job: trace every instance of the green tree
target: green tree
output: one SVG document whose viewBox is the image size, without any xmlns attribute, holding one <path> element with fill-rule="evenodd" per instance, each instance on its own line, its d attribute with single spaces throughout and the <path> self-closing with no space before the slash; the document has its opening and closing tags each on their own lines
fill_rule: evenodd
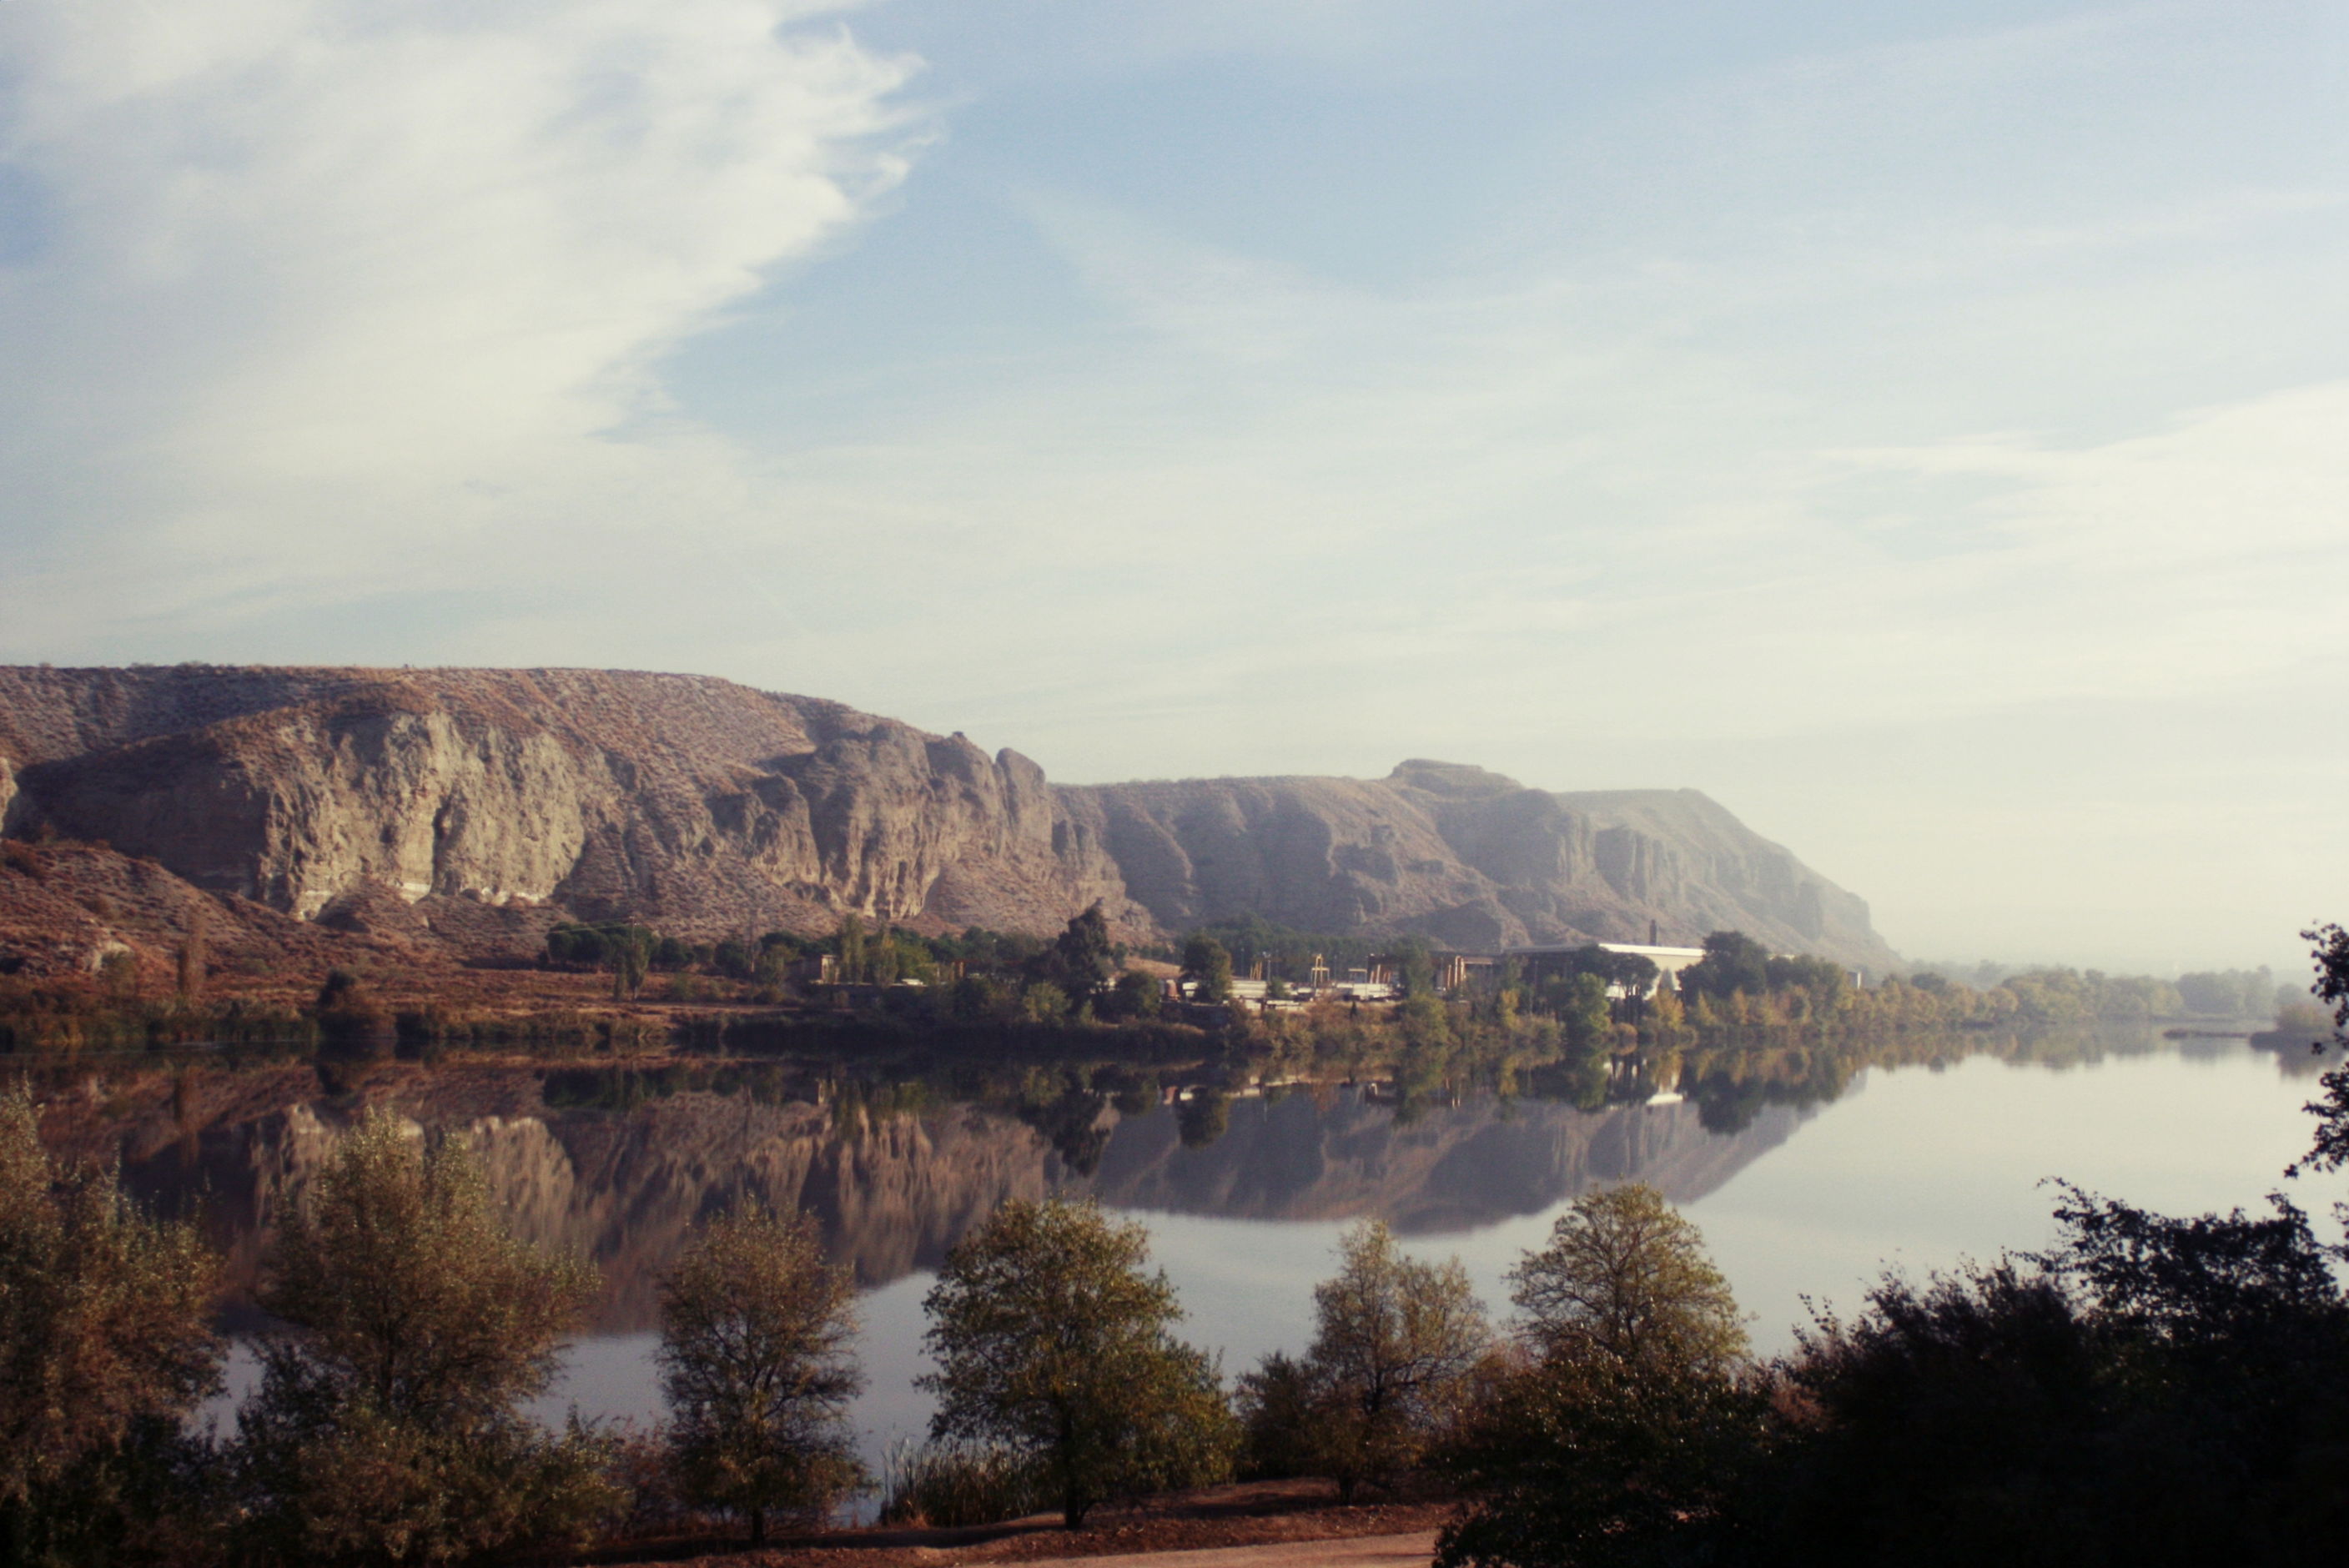
<svg viewBox="0 0 2349 1568">
<path fill-rule="evenodd" d="M 1229 952 L 1212 936 L 1195 934 L 1185 942 L 1182 964 L 1183 977 L 1195 983 L 1195 999 L 1204 1003 L 1220 1003 L 1228 999 L 1231 992 L 1232 965 Z"/>
<path fill-rule="evenodd" d="M 1082 913 L 1070 920 L 1047 957 L 1045 977 L 1061 987 L 1070 996 L 1081 998 L 1090 996 L 1108 983 L 1117 967 L 1116 953 L 1101 901 L 1096 901 Z"/>
<path fill-rule="evenodd" d="M 0 1099 L 0 1557 L 10 1563 L 111 1561 L 136 1523 L 138 1479 L 170 1460 L 181 1420 L 219 1386 L 222 1346 L 210 1322 L 220 1267 L 189 1224 L 152 1221 L 132 1206 L 109 1171 L 59 1165 L 43 1147 L 31 1099 L 20 1088 Z"/>
<path fill-rule="evenodd" d="M 1734 1302 L 1693 1229 L 1652 1188 L 1630 1184 L 1584 1196 L 1556 1224 L 1547 1246 L 1527 1254 L 1510 1276 L 1533 1363 L 1500 1382 L 1450 1456 L 1453 1470 L 1479 1498 L 1473 1511 L 1444 1533 L 1438 1559 L 1447 1568 L 1470 1562 L 1541 1568 L 1670 1561 L 1660 1546 L 1716 1513 L 1754 1448 L 1766 1404 L 1758 1384 L 1744 1377 L 1747 1342 Z"/>
<path fill-rule="evenodd" d="M 1132 1017 L 1151 1017 L 1160 1013 L 1162 1003 L 1162 986 L 1156 976 L 1139 970 L 1129 970 L 1118 975 L 1114 988 L 1115 1010 L 1120 1015 Z"/>
<path fill-rule="evenodd" d="M 2333 1047 L 2343 1054 L 2341 1061 L 2320 1077 L 2321 1098 L 2306 1108 L 2320 1122 L 2311 1152 L 2286 1172 L 2295 1176 L 2302 1171 L 2327 1171 L 2349 1167 L 2349 931 L 2335 923 L 2302 932 L 2302 938 L 2313 943 L 2317 977 L 2311 989 L 2319 1002 L 2333 1005 Z"/>
<path fill-rule="evenodd" d="M 1219 1479 L 1227 1470 L 1237 1433 L 1210 1359 L 1172 1336 L 1182 1311 L 1164 1273 L 1145 1273 L 1148 1240 L 1142 1225 L 1108 1220 L 1092 1202 L 1014 1200 L 952 1249 L 924 1306 L 931 1323 L 924 1342 L 940 1369 L 918 1382 L 940 1399 L 932 1425 L 933 1439 L 999 1443 L 1032 1458 L 1048 1473 L 1069 1529 L 1079 1528 L 1092 1507 L 1110 1498 Z"/>
<path fill-rule="evenodd" d="M 518 1408 L 550 1385 L 566 1336 L 596 1286 L 592 1270 L 574 1257 L 544 1255 L 507 1235 L 496 1218 L 481 1163 L 460 1138 L 431 1147 L 395 1117 L 377 1109 L 338 1142 L 303 1206 L 286 1217 L 265 1261 L 261 1305 L 285 1326 L 261 1344 L 262 1384 L 241 1416 L 236 1458 L 253 1503 L 248 1525 L 262 1555 L 285 1562 L 451 1562 L 516 1542 L 574 1540 L 616 1497 L 600 1474 L 605 1446 L 577 1429 L 560 1438 L 544 1433 Z"/>
<path fill-rule="evenodd" d="M 1700 1233 L 1652 1187 L 1634 1182 L 1586 1194 L 1556 1222 L 1547 1246 L 1526 1254 L 1510 1274 L 1513 1303 L 1526 1315 L 1523 1331 L 1543 1358 L 1604 1357 L 1633 1367 L 1673 1367 L 1705 1373 L 1727 1373 L 1741 1365 L 1750 1353 L 1747 1336 L 1730 1287 L 1703 1249 Z"/>
<path fill-rule="evenodd" d="M 1764 945 L 1738 931 L 1716 931 L 1704 937 L 1705 958 L 1680 972 L 1679 988 L 1692 998 L 1702 996 L 1723 1000 L 1739 992 L 1758 997 L 1769 989 L 1769 952 Z"/>
<path fill-rule="evenodd" d="M 1324 1471 L 1338 1482 L 1342 1501 L 1350 1502 L 1362 1480 L 1383 1483 L 1415 1464 L 1464 1411 L 1475 1369 L 1491 1346 L 1491 1333 L 1464 1271 L 1455 1258 L 1438 1264 L 1404 1257 L 1384 1222 L 1368 1220 L 1350 1229 L 1340 1242 L 1340 1271 L 1315 1289 L 1317 1333 L 1303 1359 L 1303 1377 L 1315 1419 L 1313 1444 Z"/>
<path fill-rule="evenodd" d="M 762 1544 L 770 1511 L 802 1511 L 821 1515 L 864 1480 L 846 1422 L 846 1407 L 864 1383 L 852 1349 L 857 1330 L 850 1271 L 826 1264 L 813 1221 L 804 1216 L 781 1217 L 751 1202 L 720 1216 L 698 1230 L 662 1280 L 659 1364 L 664 1394 L 672 1413 L 671 1452 L 686 1491 L 695 1501 L 744 1514 L 753 1545 Z"/>
<path fill-rule="evenodd" d="M 1402 990 L 1407 997 L 1432 996 L 1435 991 L 1435 968 L 1432 946 L 1424 937 L 1415 935 L 1404 938 L 1396 950 L 1397 965 Z"/>
<path fill-rule="evenodd" d="M 1022 992 L 1020 1000 L 1023 1012 L 1030 1022 L 1040 1024 L 1057 1023 L 1067 1017 L 1071 1008 L 1071 998 L 1060 986 L 1049 981 L 1030 983 Z"/>
<path fill-rule="evenodd" d="M 1570 1047 L 1587 1052 L 1605 1042 L 1612 1025 L 1607 981 L 1593 973 L 1578 973 L 1565 978 L 1555 988 L 1555 1005 Z"/>
<path fill-rule="evenodd" d="M 843 984 L 861 984 L 867 976 L 867 944 L 864 926 L 858 916 L 852 913 L 843 918 L 836 937 L 838 976 Z"/>
</svg>

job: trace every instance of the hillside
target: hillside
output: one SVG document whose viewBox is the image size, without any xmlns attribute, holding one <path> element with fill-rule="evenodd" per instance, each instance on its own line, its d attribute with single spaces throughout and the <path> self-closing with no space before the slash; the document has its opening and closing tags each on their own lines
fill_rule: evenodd
<svg viewBox="0 0 2349 1568">
<path fill-rule="evenodd" d="M 1713 929 L 1740 928 L 1777 950 L 1816 952 L 1879 969 L 1898 961 L 1869 924 L 1868 907 L 1695 790 L 1548 793 L 1475 767 L 1412 760 L 1382 780 L 1290 778 L 1122 784 L 1061 792 L 1119 867 L 1127 892 L 1169 930 L 1252 912 L 1305 931 L 1414 930 L 1461 950 L 1588 940 L 1645 942 L 1652 926 L 1666 944 L 1692 944 Z"/>
<path fill-rule="evenodd" d="M 97 845 L 121 864 L 80 866 L 81 880 L 140 890 L 137 900 L 81 896 L 0 872 L 0 940 L 19 965 L 80 964 L 138 934 L 109 926 L 107 910 L 135 903 L 163 942 L 205 894 L 233 923 L 257 932 L 268 915 L 470 954 L 526 954 L 554 918 L 628 918 L 705 940 L 753 927 L 828 930 L 846 913 L 935 930 L 971 925 L 1046 932 L 1097 899 L 1130 938 L 1164 937 L 1201 920 L 1252 911 L 1309 930 L 1425 934 L 1454 946 L 1645 937 L 1652 921 L 1669 941 L 1736 925 L 1769 943 L 1880 966 L 1893 956 L 1869 927 L 1865 905 L 1692 791 L 1551 794 L 1461 765 L 1410 761 L 1383 780 L 1277 778 L 1056 788 L 1030 760 L 814 698 L 765 693 L 709 677 L 614 671 L 0 666 L 0 831 Z"/>
</svg>

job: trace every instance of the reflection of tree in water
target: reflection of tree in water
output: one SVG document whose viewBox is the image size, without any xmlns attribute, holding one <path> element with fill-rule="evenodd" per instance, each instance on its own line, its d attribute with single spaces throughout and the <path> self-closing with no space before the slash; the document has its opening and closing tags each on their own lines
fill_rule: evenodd
<svg viewBox="0 0 2349 1568">
<path fill-rule="evenodd" d="M 1103 1123 L 1102 1113 L 1109 1104 L 1109 1097 L 1093 1090 L 1071 1087 L 1043 1105 L 1021 1105 L 1019 1117 L 1044 1137 L 1065 1164 L 1079 1176 L 1090 1176 L 1097 1170 L 1111 1130 Z"/>
<path fill-rule="evenodd" d="M 2008 1031 L 1965 1029 L 1782 1045 L 1762 1045 L 1687 1048 L 1679 1055 L 1677 1089 L 1698 1106 L 1705 1129 L 1724 1135 L 1744 1131 L 1766 1106 L 1809 1108 L 1834 1102 L 1868 1068 L 1925 1067 L 1937 1069 L 1983 1054 L 2012 1064 L 2060 1068 L 2091 1065 L 2115 1055 L 2142 1055 L 2157 1047 L 2140 1027 L 2091 1027 Z M 1635 1065 L 1627 1072 L 1619 1064 L 1614 1078 L 1614 1099 L 1645 1098 L 1650 1084 L 1673 1076 L 1657 1072 L 1649 1051 L 1618 1060 Z"/>
<path fill-rule="evenodd" d="M 1200 1149 L 1212 1145 L 1228 1131 L 1230 1116 L 1230 1096 L 1221 1089 L 1210 1087 L 1195 1089 L 1177 1105 L 1176 1113 L 1180 1142 L 1187 1149 Z"/>
</svg>

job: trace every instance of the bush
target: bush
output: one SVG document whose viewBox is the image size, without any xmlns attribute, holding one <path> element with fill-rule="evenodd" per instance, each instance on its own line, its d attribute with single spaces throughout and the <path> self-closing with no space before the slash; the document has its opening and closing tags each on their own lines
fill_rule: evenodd
<svg viewBox="0 0 2349 1568">
<path fill-rule="evenodd" d="M 1034 1457 L 1004 1444 L 973 1440 L 935 1439 L 918 1443 L 905 1440 L 893 1449 L 885 1462 L 879 1520 L 883 1523 L 948 1528 L 988 1524 L 1039 1512 L 1054 1506 L 1049 1474 Z"/>
</svg>

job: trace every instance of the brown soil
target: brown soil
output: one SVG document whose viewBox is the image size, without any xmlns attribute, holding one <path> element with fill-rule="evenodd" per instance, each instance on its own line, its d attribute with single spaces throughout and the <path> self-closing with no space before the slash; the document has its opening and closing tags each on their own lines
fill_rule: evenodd
<svg viewBox="0 0 2349 1568">
<path fill-rule="evenodd" d="M 691 1560 L 704 1568 L 941 1568 L 1254 1546 L 1396 1535 L 1436 1530 L 1451 1520 L 1458 1505 L 1451 1501 L 1404 1501 L 1340 1507 L 1326 1480 L 1285 1480 L 1226 1485 L 1096 1510 L 1082 1531 L 1066 1532 L 1055 1514 L 960 1530 L 876 1528 L 778 1541 L 761 1552 L 704 1540 L 650 1544 L 599 1555 L 597 1562 L 625 1566 Z"/>
</svg>

